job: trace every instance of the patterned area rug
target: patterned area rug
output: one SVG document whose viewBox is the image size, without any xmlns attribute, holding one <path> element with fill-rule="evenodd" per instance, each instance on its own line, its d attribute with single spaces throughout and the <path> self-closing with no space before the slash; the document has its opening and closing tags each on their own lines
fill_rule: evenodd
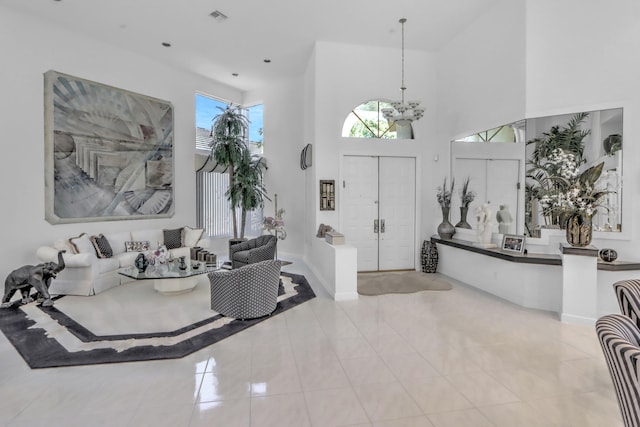
<svg viewBox="0 0 640 427">
<path fill-rule="evenodd" d="M 410 271 L 406 272 L 358 273 L 358 294 L 370 296 L 393 293 L 413 293 L 421 291 L 434 290 L 451 290 L 453 286 L 438 273 L 424 273 L 416 271 Z"/>
<path fill-rule="evenodd" d="M 173 297 L 149 293 L 149 304 L 156 304 L 155 311 L 162 311 L 160 305 L 165 300 L 170 310 L 176 310 L 171 304 L 188 304 L 188 310 L 183 309 L 185 322 L 191 322 L 173 330 L 126 333 L 126 323 L 140 314 L 133 313 L 127 318 L 126 310 L 135 311 L 129 306 L 119 307 L 119 312 L 113 307 L 99 306 L 99 298 L 102 294 L 91 297 L 57 297 L 54 307 L 42 307 L 34 303 L 21 305 L 16 301 L 11 308 L 0 309 L 0 328 L 31 368 L 42 368 L 180 358 L 217 342 L 269 318 L 269 316 L 244 321 L 227 318 L 205 307 L 208 303 L 202 296 L 208 297 L 208 288 L 200 291 Z M 314 293 L 304 276 L 281 272 L 282 286 L 274 316 L 315 297 Z M 95 310 L 107 310 L 113 313 L 114 323 L 123 318 L 122 325 L 84 325 L 74 320 L 73 303 L 65 310 L 65 300 L 80 298 L 83 303 L 96 305 Z M 126 284 L 108 291 L 119 290 L 132 284 Z M 140 292 L 145 290 L 138 287 L 130 290 Z M 174 313 L 172 317 L 181 317 L 182 313 Z M 194 313 L 200 310 L 200 319 Z M 119 333 L 111 333 L 119 328 Z"/>
</svg>

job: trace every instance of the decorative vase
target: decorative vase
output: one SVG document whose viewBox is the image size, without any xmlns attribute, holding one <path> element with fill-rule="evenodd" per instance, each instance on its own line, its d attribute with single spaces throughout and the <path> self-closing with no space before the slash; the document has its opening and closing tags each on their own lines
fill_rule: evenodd
<svg viewBox="0 0 640 427">
<path fill-rule="evenodd" d="M 466 207 L 460 207 L 460 221 L 454 226 L 460 228 L 471 229 L 471 228 L 470 224 L 466 220 L 468 212 L 468 206 L 464 206 Z"/>
<path fill-rule="evenodd" d="M 185 256 L 181 256 L 179 257 L 179 261 L 178 268 L 181 270 L 185 270 L 187 269 L 187 265 L 185 261 L 186 257 Z"/>
<path fill-rule="evenodd" d="M 592 216 L 584 212 L 577 211 L 569 214 L 566 224 L 566 237 L 567 241 L 571 246 L 582 247 L 588 246 L 591 242 L 592 238 Z"/>
<path fill-rule="evenodd" d="M 134 262 L 135 267 L 137 268 L 140 273 L 144 273 L 147 268 L 149 263 L 147 259 L 143 253 L 140 253 L 136 258 Z"/>
<path fill-rule="evenodd" d="M 442 207 L 442 214 L 443 218 L 442 223 L 438 226 L 437 231 L 439 236 L 443 239 L 451 239 L 455 232 L 455 228 L 449 221 L 449 213 L 450 207 Z"/>
<path fill-rule="evenodd" d="M 608 248 L 604 248 L 599 251 L 599 258 L 606 262 L 612 262 L 616 260 L 618 255 L 616 251 L 613 249 Z"/>
<path fill-rule="evenodd" d="M 427 273 L 435 273 L 437 269 L 438 259 L 438 253 L 436 244 L 430 240 L 424 240 L 422 247 L 421 256 L 422 272 Z"/>
</svg>

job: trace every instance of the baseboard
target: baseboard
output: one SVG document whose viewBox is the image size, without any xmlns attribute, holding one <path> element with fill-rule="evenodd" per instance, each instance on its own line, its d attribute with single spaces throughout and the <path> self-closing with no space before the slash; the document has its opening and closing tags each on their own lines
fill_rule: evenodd
<svg viewBox="0 0 640 427">
<path fill-rule="evenodd" d="M 562 322 L 565 323 L 576 324 L 588 326 L 594 326 L 597 319 L 593 318 L 562 313 L 560 317 Z"/>
</svg>

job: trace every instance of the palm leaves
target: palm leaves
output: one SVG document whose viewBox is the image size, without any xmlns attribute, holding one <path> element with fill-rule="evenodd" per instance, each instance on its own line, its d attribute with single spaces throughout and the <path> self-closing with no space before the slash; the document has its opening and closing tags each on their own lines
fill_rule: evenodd
<svg viewBox="0 0 640 427">
<path fill-rule="evenodd" d="M 532 156 L 531 163 L 535 164 L 539 164 L 551 156 L 554 150 L 561 149 L 565 152 L 574 154 L 578 162 L 578 166 L 584 163 L 583 155 L 584 149 L 584 139 L 591 133 L 590 129 L 584 130 L 579 127 L 589 115 L 589 112 L 582 112 L 574 115 L 564 128 L 557 125 L 551 127 L 550 132 L 544 132 L 540 138 L 536 138 L 527 142 L 527 144 L 536 144 Z"/>
<path fill-rule="evenodd" d="M 240 237 L 244 237 L 245 224 L 247 211 L 262 206 L 266 197 L 266 191 L 263 181 L 263 170 L 267 168 L 264 159 L 258 156 L 252 156 L 246 144 L 249 121 L 239 106 L 230 105 L 225 108 L 216 107 L 222 112 L 214 117 L 211 132 L 211 154 L 217 163 L 228 167 L 229 179 L 229 186 L 226 195 L 231 204 L 234 237 L 238 238 L 238 227 L 235 212 L 236 208 L 242 208 L 242 215 L 240 231 Z"/>
<path fill-rule="evenodd" d="M 576 181 L 578 168 L 585 163 L 584 154 L 584 139 L 591 133 L 590 129 L 581 129 L 581 125 L 589 116 L 589 112 L 582 112 L 574 115 L 565 126 L 554 125 L 540 137 L 527 141 L 527 145 L 534 144 L 535 146 L 531 156 L 527 163 L 528 167 L 526 174 L 528 181 L 525 190 L 528 199 L 535 199 L 540 201 L 546 223 L 549 219 L 554 224 L 558 222 L 561 213 L 564 209 L 561 205 L 562 197 Z"/>
<path fill-rule="evenodd" d="M 263 206 L 265 199 L 269 200 L 263 179 L 263 172 L 267 167 L 264 158 L 256 155 L 251 155 L 248 150 L 245 150 L 240 162 L 236 165 L 236 178 L 233 184 L 227 191 L 228 197 L 231 197 L 232 205 L 241 208 L 242 212 L 241 219 L 240 238 L 244 238 L 245 225 L 247 212 Z"/>
</svg>

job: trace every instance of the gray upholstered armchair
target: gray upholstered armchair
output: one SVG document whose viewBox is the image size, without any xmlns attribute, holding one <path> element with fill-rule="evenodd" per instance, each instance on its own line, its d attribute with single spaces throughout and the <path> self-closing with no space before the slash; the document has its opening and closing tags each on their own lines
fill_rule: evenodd
<svg viewBox="0 0 640 427">
<path fill-rule="evenodd" d="M 247 265 L 238 269 L 213 271 L 208 274 L 211 293 L 211 308 L 224 316 L 241 319 L 250 319 L 269 315 L 276 309 L 280 276 L 281 262 L 276 260 L 269 260 Z"/>
<path fill-rule="evenodd" d="M 273 260 L 276 252 L 277 238 L 272 235 L 262 235 L 256 238 L 248 240 L 244 242 L 233 245 L 230 248 L 230 256 L 233 269 L 266 260 Z"/>
</svg>

